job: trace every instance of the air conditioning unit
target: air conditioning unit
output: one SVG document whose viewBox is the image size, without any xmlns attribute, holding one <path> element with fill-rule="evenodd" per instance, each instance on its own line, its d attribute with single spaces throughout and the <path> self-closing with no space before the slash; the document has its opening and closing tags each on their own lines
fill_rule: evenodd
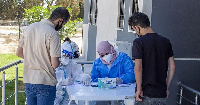
<svg viewBox="0 0 200 105">
<path fill-rule="evenodd" d="M 109 43 L 113 45 L 117 51 L 126 53 L 126 55 L 127 53 L 129 57 L 132 58 L 132 44 L 126 41 L 109 41 Z"/>
</svg>

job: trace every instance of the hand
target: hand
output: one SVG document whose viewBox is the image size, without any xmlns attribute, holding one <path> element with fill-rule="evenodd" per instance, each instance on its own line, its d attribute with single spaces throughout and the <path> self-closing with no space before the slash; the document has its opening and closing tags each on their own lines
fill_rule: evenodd
<svg viewBox="0 0 200 105">
<path fill-rule="evenodd" d="M 89 74 L 84 74 L 82 77 L 83 85 L 88 86 L 89 86 L 91 82 L 91 78 Z"/>
<path fill-rule="evenodd" d="M 166 98 L 168 98 L 169 94 L 169 90 L 168 89 L 166 90 L 167 96 Z"/>
<path fill-rule="evenodd" d="M 135 94 L 135 97 L 137 101 L 143 101 L 141 100 L 143 99 L 139 98 L 143 96 L 143 92 L 141 90 L 137 90 Z"/>
<path fill-rule="evenodd" d="M 123 82 L 123 80 L 117 77 L 116 78 L 116 84 L 122 84 Z"/>
</svg>

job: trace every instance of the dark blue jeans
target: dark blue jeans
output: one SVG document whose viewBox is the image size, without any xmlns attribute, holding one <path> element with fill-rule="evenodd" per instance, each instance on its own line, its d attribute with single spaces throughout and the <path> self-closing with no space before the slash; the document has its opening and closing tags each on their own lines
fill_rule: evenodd
<svg viewBox="0 0 200 105">
<path fill-rule="evenodd" d="M 25 90 L 27 101 L 27 105 L 54 105 L 54 100 L 56 96 L 56 86 L 45 85 L 39 84 L 33 84 L 25 83 Z"/>
<path fill-rule="evenodd" d="M 136 101 L 135 100 L 135 105 L 166 105 L 166 98 L 152 98 L 146 97 L 142 97 L 143 101 L 142 102 Z"/>
</svg>

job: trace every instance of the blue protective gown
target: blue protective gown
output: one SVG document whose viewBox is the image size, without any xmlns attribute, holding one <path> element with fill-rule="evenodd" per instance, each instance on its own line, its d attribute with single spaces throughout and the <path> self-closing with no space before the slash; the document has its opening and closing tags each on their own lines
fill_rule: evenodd
<svg viewBox="0 0 200 105">
<path fill-rule="evenodd" d="M 114 78 L 118 77 L 122 79 L 123 81 L 123 83 L 131 83 L 135 82 L 134 68 L 134 64 L 130 57 L 125 53 L 121 52 L 119 52 L 117 57 L 114 62 L 110 65 L 110 68 L 108 68 L 106 64 L 103 64 L 101 60 L 99 59 L 101 58 L 96 59 L 93 64 L 93 67 L 91 73 L 92 82 L 98 82 L 98 78 L 102 78 L 106 77 L 110 78 Z"/>
</svg>

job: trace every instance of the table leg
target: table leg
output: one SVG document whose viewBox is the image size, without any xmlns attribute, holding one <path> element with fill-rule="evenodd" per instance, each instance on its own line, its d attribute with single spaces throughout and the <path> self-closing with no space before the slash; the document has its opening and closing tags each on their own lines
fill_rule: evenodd
<svg viewBox="0 0 200 105">
<path fill-rule="evenodd" d="M 134 99 L 130 100 L 132 99 L 127 99 L 129 100 L 124 100 L 124 105 L 134 105 L 135 101 Z"/>
<path fill-rule="evenodd" d="M 72 100 L 69 100 L 69 101 L 68 105 L 70 105 L 70 104 Z"/>
<path fill-rule="evenodd" d="M 114 105 L 114 101 L 111 101 L 111 105 Z"/>
<path fill-rule="evenodd" d="M 85 101 L 85 105 L 89 105 L 89 101 Z"/>
</svg>

